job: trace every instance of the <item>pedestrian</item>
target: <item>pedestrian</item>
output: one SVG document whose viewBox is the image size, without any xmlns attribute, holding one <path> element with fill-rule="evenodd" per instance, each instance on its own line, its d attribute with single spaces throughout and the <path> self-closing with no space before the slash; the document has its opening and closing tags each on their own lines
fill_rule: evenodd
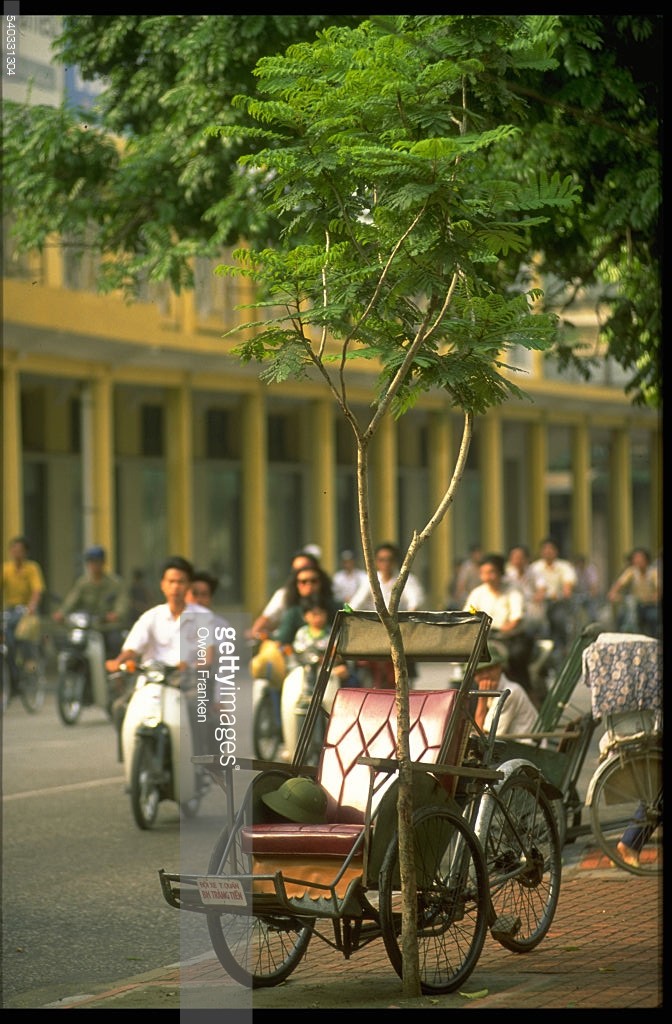
<svg viewBox="0 0 672 1024">
<path fill-rule="evenodd" d="M 572 599 L 576 583 L 576 571 L 570 561 L 560 557 L 558 542 L 550 536 L 541 540 L 538 558 L 532 562 L 530 569 L 535 588 L 535 599 L 543 608 L 545 621 L 550 638 L 553 642 L 553 651 L 551 658 L 555 670 L 559 671 L 566 657 L 572 625 Z"/>
<path fill-rule="evenodd" d="M 503 555 L 498 553 L 487 553 L 480 561 L 480 583 L 467 596 L 463 610 L 473 610 L 485 612 L 492 620 L 490 634 L 502 644 L 507 653 L 507 675 L 520 685 L 529 693 L 531 688 L 529 670 L 534 640 L 526 625 L 526 613 L 524 595 L 519 586 L 505 577 L 505 560 Z"/>
<path fill-rule="evenodd" d="M 651 564 L 651 557 L 647 548 L 637 547 L 630 553 L 628 566 L 623 570 L 609 589 L 608 600 L 617 607 L 616 616 L 617 630 L 625 632 L 640 632 L 651 637 L 660 638 L 659 604 L 661 597 L 660 579 L 657 567 Z M 628 622 L 626 617 L 629 607 L 632 607 L 634 621 Z"/>
<path fill-rule="evenodd" d="M 129 599 L 125 584 L 119 576 L 106 570 L 106 551 L 101 545 L 95 545 L 86 549 L 83 556 L 85 571 L 76 580 L 58 609 L 53 613 L 52 618 L 57 622 L 63 622 L 71 612 L 82 611 L 90 615 L 103 636 L 107 657 L 111 657 L 114 650 L 118 650 L 121 643 L 123 629 L 128 625 Z"/>
<path fill-rule="evenodd" d="M 392 590 L 398 578 L 400 554 L 396 544 L 386 541 L 377 545 L 374 552 L 375 567 L 385 605 L 389 608 Z M 392 659 L 372 659 L 364 664 L 370 673 L 372 688 L 394 688 L 395 680 Z M 422 607 L 425 601 L 424 589 L 416 575 L 409 573 L 400 598 L 399 611 L 415 611 Z M 350 605 L 353 610 L 370 610 L 375 608 L 372 589 L 367 576 L 366 581 L 362 583 L 350 601 Z M 414 663 L 407 659 L 407 667 L 409 679 L 415 678 L 417 673 Z"/>
<path fill-rule="evenodd" d="M 597 566 L 584 555 L 580 554 L 574 557 L 573 563 L 576 573 L 577 580 L 574 592 L 574 601 L 577 621 L 585 625 L 598 620 L 599 610 L 599 600 L 601 592 L 600 575 Z"/>
<path fill-rule="evenodd" d="M 365 570 L 358 567 L 354 551 L 345 548 L 340 555 L 340 568 L 334 573 L 332 582 L 335 599 L 341 604 L 349 604 L 360 586 L 368 582 L 368 576 Z"/>
<path fill-rule="evenodd" d="M 480 563 L 484 552 L 481 543 L 472 543 L 469 547 L 467 556 L 461 560 L 457 568 L 453 593 L 457 608 L 462 608 L 468 595 L 480 582 Z"/>
</svg>

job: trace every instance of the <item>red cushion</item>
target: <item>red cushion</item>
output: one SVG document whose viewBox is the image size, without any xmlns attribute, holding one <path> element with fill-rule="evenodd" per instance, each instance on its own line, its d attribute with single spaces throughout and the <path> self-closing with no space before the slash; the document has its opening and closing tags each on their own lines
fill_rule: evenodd
<svg viewBox="0 0 672 1024">
<path fill-rule="evenodd" d="M 346 856 L 363 830 L 364 825 L 277 823 L 243 827 L 240 831 L 243 852 L 261 855 L 291 855 L 303 853 Z"/>
</svg>

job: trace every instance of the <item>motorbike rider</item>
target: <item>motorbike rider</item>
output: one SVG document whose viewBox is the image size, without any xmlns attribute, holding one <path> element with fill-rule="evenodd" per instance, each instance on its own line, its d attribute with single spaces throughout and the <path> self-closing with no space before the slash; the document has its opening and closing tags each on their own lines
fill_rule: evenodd
<svg viewBox="0 0 672 1024">
<path fill-rule="evenodd" d="M 58 609 L 53 613 L 52 618 L 57 622 L 63 622 L 69 613 L 79 611 L 86 612 L 91 616 L 103 635 L 107 657 L 112 657 L 114 651 L 119 649 L 122 639 L 122 631 L 127 623 L 129 612 L 129 603 L 127 591 L 122 579 L 115 574 L 106 571 L 106 551 L 101 545 L 94 545 L 83 552 L 85 571 L 75 582 Z"/>
<path fill-rule="evenodd" d="M 28 557 L 30 548 L 28 539 L 24 536 L 18 536 L 11 539 L 8 546 L 9 559 L 3 563 L 3 612 L 7 612 L 7 619 L 5 623 L 5 637 L 10 657 L 10 664 L 14 663 L 17 640 L 15 636 L 16 627 L 24 614 L 34 616 L 38 614 L 45 588 L 44 576 L 39 564 Z M 28 659 L 35 658 L 34 641 L 24 641 Z M 12 672 L 12 690 L 17 683 Z"/>
<path fill-rule="evenodd" d="M 172 676 L 172 681 L 179 686 L 187 699 L 195 751 L 200 752 L 199 731 L 196 726 L 196 668 L 212 663 L 215 640 L 214 620 L 208 609 L 187 599 L 194 572 L 192 564 L 181 556 L 171 556 L 163 563 L 160 584 L 165 601 L 145 611 L 132 626 L 117 657 L 106 660 L 107 672 L 117 672 L 125 662 L 139 663 L 153 659 L 177 671 Z M 113 707 L 113 720 L 120 735 L 124 716 L 131 694 L 131 690 L 115 701 Z M 205 655 L 205 661 L 200 661 L 201 650 Z"/>
</svg>

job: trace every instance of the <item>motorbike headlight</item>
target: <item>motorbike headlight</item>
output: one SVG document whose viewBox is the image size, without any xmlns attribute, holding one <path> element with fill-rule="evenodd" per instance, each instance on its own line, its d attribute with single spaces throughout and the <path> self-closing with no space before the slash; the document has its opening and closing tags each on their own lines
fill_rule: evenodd
<svg viewBox="0 0 672 1024">
<path fill-rule="evenodd" d="M 83 612 L 74 612 L 69 616 L 69 620 L 72 625 L 80 629 L 85 629 L 89 624 L 89 617 L 87 613 Z"/>
<path fill-rule="evenodd" d="M 70 636 L 70 640 L 73 645 L 84 645 L 86 641 L 86 635 L 85 630 L 80 628 L 76 628 L 71 631 Z"/>
</svg>

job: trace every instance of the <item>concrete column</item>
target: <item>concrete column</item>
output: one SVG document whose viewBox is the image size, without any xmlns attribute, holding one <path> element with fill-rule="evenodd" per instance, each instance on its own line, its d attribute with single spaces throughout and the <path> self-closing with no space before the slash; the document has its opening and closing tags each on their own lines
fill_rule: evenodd
<svg viewBox="0 0 672 1024">
<path fill-rule="evenodd" d="M 84 548 L 94 543 L 102 544 L 108 552 L 108 565 L 114 569 L 117 563 L 117 553 L 114 549 L 115 534 L 114 527 L 113 432 L 112 387 L 109 372 L 104 372 L 100 377 L 83 386 L 80 393 L 81 413 L 83 530 Z"/>
<path fill-rule="evenodd" d="M 312 403 L 309 411 L 311 444 L 309 454 L 311 467 L 309 527 L 310 537 L 322 548 L 322 562 L 327 571 L 332 572 L 338 567 L 336 547 L 337 540 L 336 527 L 336 437 L 332 402 L 328 399 L 321 399 Z"/>
<path fill-rule="evenodd" d="M 547 427 L 545 422 L 530 424 L 529 464 L 528 481 L 529 491 L 527 497 L 529 510 L 530 534 L 529 540 L 532 556 L 535 557 L 540 540 L 547 535 L 549 530 L 549 519 L 548 500 L 546 490 L 546 477 L 548 462 L 548 446 Z"/>
<path fill-rule="evenodd" d="M 609 478 L 610 538 L 609 553 L 612 569 L 610 576 L 614 577 L 623 566 L 623 556 L 633 548 L 631 441 L 626 429 L 613 430 L 610 457 L 610 471 Z"/>
<path fill-rule="evenodd" d="M 267 568 L 268 554 L 266 521 L 267 499 L 267 477 L 268 471 L 266 405 L 261 385 L 258 390 L 243 399 L 242 499 L 243 593 L 243 605 L 258 614 L 268 600 L 267 587 Z"/>
<path fill-rule="evenodd" d="M 480 460 L 479 468 L 483 498 L 481 502 L 481 527 L 480 534 L 484 550 L 497 551 L 504 551 L 503 508 L 503 466 L 501 417 L 497 411 L 491 409 L 480 421 Z"/>
<path fill-rule="evenodd" d="M 456 454 L 453 442 L 453 425 L 450 411 L 429 414 L 429 477 L 431 512 L 435 510 L 446 492 L 452 476 Z M 452 575 L 454 558 L 454 525 L 451 505 L 429 541 L 431 556 L 429 563 L 429 583 L 428 608 L 441 608 L 445 606 L 448 583 Z"/>
<path fill-rule="evenodd" d="M 170 551 L 182 554 L 187 558 L 193 558 L 193 442 L 192 425 L 193 421 L 191 388 L 187 382 L 178 388 L 169 390 L 167 402 L 166 440 L 167 497 L 168 519 L 168 543 Z"/>
<path fill-rule="evenodd" d="M 572 550 L 574 554 L 584 554 L 589 557 L 592 547 L 592 505 L 591 496 L 592 492 L 590 474 L 590 437 L 587 424 L 584 422 L 574 427 L 572 441 L 572 474 L 573 480 L 572 503 Z"/>
<path fill-rule="evenodd" d="M 386 416 L 382 422 L 370 452 L 370 484 L 371 506 L 373 512 L 372 533 L 374 546 L 378 543 L 385 541 L 398 542 L 399 524 L 397 502 L 397 434 L 396 425 L 390 416 Z"/>
<path fill-rule="evenodd" d="M 7 542 L 13 537 L 21 533 L 23 528 L 23 516 L 22 512 L 23 498 L 22 448 L 20 402 L 20 374 L 11 361 L 6 358 L 3 370 L 3 401 L 2 416 L 3 438 L 3 463 L 2 472 L 3 494 L 3 558 L 6 557 Z"/>
</svg>

